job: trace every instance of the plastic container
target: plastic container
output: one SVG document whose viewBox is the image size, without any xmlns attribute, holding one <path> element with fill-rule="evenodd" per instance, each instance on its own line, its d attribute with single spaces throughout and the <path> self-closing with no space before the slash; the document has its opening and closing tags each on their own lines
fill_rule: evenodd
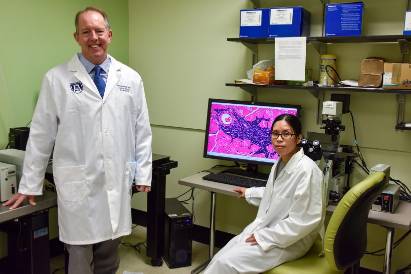
<svg viewBox="0 0 411 274">
<path fill-rule="evenodd" d="M 333 86 L 335 85 L 337 80 L 336 65 L 336 56 L 331 54 L 326 54 L 328 55 L 321 55 L 320 74 L 319 86 Z"/>
</svg>

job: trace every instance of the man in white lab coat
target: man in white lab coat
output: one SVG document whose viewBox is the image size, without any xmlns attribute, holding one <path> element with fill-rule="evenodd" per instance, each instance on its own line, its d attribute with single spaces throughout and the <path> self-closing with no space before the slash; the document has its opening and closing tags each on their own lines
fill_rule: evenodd
<svg viewBox="0 0 411 274">
<path fill-rule="evenodd" d="M 323 220 L 323 198 L 322 172 L 312 160 L 304 154 L 303 149 L 299 148 L 298 144 L 301 140 L 301 125 L 298 117 L 288 114 L 282 114 L 275 118 L 272 127 L 272 144 L 281 158 L 272 168 L 266 187 L 254 187 L 246 189 L 241 187 L 235 189 L 241 197 L 245 197 L 248 202 L 259 207 L 255 220 L 244 229 L 240 234 L 235 237 L 215 255 L 203 274 L 212 274 L 261 273 L 285 262 L 297 259 L 306 253 L 319 235 Z"/>
<path fill-rule="evenodd" d="M 34 196 L 42 194 L 44 176 L 50 155 L 53 151 L 53 173 L 57 190 L 59 234 L 60 240 L 65 243 L 69 254 L 69 274 L 114 274 L 118 267 L 119 261 L 117 251 L 120 237 L 131 233 L 131 188 L 134 180 L 139 191 L 150 192 L 151 176 L 151 141 L 152 137 L 144 91 L 143 82 L 138 73 L 108 55 L 107 50 L 112 38 L 112 32 L 105 12 L 96 8 L 89 7 L 77 13 L 75 21 L 76 31 L 73 36 L 81 48 L 81 53 L 76 54 L 68 63 L 60 65 L 48 71 L 43 80 L 40 94 L 33 117 L 25 157 L 22 178 L 19 185 L 19 193 L 12 197 L 5 205 L 16 208 L 27 198 L 30 204 L 35 204 Z"/>
</svg>

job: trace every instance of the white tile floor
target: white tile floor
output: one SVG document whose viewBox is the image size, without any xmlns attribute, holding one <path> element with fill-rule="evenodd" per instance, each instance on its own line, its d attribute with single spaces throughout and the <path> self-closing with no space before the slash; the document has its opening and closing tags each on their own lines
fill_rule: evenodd
<svg viewBox="0 0 411 274">
<path fill-rule="evenodd" d="M 185 267 L 170 269 L 165 262 L 159 267 L 155 267 L 151 266 L 149 258 L 145 256 L 146 249 L 143 245 L 139 250 L 129 245 L 134 245 L 145 241 L 146 237 L 146 232 L 145 228 L 139 226 L 134 229 L 132 234 L 122 239 L 123 244 L 119 247 L 120 261 L 120 267 L 116 274 L 134 274 L 139 273 L 147 274 L 152 273 L 159 274 L 170 273 L 177 274 L 190 273 L 191 270 L 202 264 L 208 257 L 208 246 L 197 242 L 193 242 L 192 251 L 192 265 L 188 267 Z M 53 274 L 64 274 L 64 256 L 59 256 L 51 259 L 51 269 Z"/>
</svg>

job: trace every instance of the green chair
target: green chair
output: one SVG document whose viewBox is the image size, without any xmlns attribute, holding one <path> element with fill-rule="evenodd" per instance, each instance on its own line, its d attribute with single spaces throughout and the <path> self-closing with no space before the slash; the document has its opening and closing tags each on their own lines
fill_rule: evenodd
<svg viewBox="0 0 411 274">
<path fill-rule="evenodd" d="M 325 274 L 348 273 L 358 273 L 360 261 L 365 251 L 367 242 L 367 220 L 370 208 L 374 200 L 381 192 L 386 182 L 383 172 L 376 172 L 366 177 L 365 179 L 354 186 L 345 194 L 336 207 L 330 219 L 325 233 L 324 244 L 324 256 L 319 256 L 322 250 L 322 245 L 321 238 L 317 241 L 306 255 L 299 259 L 285 263 L 264 273 L 267 274 Z"/>
</svg>

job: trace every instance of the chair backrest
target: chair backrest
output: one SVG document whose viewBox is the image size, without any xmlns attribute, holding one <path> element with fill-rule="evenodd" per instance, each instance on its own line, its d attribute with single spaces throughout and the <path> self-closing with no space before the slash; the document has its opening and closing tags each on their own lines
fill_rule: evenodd
<svg viewBox="0 0 411 274">
<path fill-rule="evenodd" d="M 338 203 L 331 217 L 326 230 L 324 242 L 324 248 L 325 256 L 330 266 L 336 270 L 344 270 L 359 262 L 365 252 L 367 241 L 367 221 L 370 208 L 376 198 L 381 192 L 386 182 L 383 172 L 377 172 L 368 176 L 362 181 L 358 183 L 349 190 Z"/>
</svg>

